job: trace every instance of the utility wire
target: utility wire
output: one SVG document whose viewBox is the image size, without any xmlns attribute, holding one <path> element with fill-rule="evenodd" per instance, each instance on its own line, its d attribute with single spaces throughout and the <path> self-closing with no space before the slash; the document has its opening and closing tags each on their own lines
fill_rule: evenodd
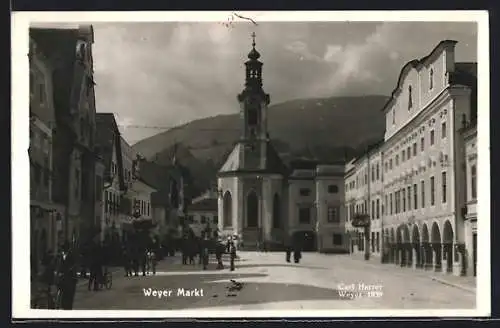
<svg viewBox="0 0 500 328">
<path fill-rule="evenodd" d="M 160 126 L 138 125 L 134 125 L 118 124 L 118 126 L 126 129 L 130 128 L 137 129 L 150 129 L 163 130 L 182 129 L 185 127 L 181 126 Z M 240 131 L 240 128 L 189 128 L 189 130 L 200 131 Z M 313 130 L 316 132 L 324 132 L 331 133 L 331 129 L 324 127 L 318 128 L 317 126 L 305 127 L 303 126 L 299 129 L 302 131 Z"/>
</svg>

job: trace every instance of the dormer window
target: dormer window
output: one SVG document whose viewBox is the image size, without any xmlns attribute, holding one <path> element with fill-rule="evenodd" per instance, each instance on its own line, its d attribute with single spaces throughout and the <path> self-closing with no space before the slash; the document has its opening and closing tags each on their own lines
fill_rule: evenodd
<svg viewBox="0 0 500 328">
<path fill-rule="evenodd" d="M 434 79 L 434 72 L 433 68 L 431 68 L 429 74 L 429 89 L 431 90 L 433 89 Z"/>
<path fill-rule="evenodd" d="M 408 88 L 408 110 L 410 110 L 411 109 L 413 104 L 412 99 L 412 89 L 411 84 Z"/>
</svg>

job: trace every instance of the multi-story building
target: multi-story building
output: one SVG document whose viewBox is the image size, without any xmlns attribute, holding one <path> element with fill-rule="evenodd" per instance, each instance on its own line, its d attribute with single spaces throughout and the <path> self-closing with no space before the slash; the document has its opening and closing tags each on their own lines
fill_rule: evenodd
<svg viewBox="0 0 500 328">
<path fill-rule="evenodd" d="M 196 237 L 204 238 L 206 235 L 210 238 L 218 236 L 218 228 L 217 195 L 209 194 L 193 200 L 191 204 L 187 208 L 187 212 L 189 225 Z"/>
<path fill-rule="evenodd" d="M 99 216 L 99 228 L 101 241 L 120 238 L 121 234 L 121 216 L 125 211 L 129 216 L 131 213 L 131 203 L 125 206 L 126 201 L 122 196 L 126 189 L 124 177 L 121 169 L 122 165 L 121 136 L 113 113 L 96 113 L 96 145 L 102 157 L 103 171 L 103 188 L 99 191 L 103 200 Z M 128 210 L 124 209 L 128 206 Z"/>
<path fill-rule="evenodd" d="M 351 241 L 349 246 L 352 253 L 362 252 L 372 254 L 378 257 L 382 256 L 383 252 L 382 240 L 383 236 L 382 229 L 383 224 L 382 219 L 384 208 L 382 186 L 383 179 L 380 147 L 383 142 L 379 142 L 368 147 L 366 152 L 360 156 L 350 161 L 345 168 L 345 198 L 347 213 L 346 229 L 350 232 Z M 357 215 L 368 215 L 370 219 L 370 226 L 368 231 L 362 228 L 352 226 L 352 219 Z"/>
<path fill-rule="evenodd" d="M 30 167 L 30 202 L 31 252 L 33 268 L 35 272 L 44 253 L 49 250 L 55 252 L 63 240 L 62 231 L 62 215 L 64 215 L 64 205 L 53 202 L 52 192 L 53 186 L 53 150 L 52 143 L 55 124 L 55 116 L 53 99 L 52 68 L 44 55 L 38 48 L 34 40 L 30 37 L 30 145 L 29 149 Z"/>
<path fill-rule="evenodd" d="M 82 26 L 78 28 L 60 29 L 30 28 L 30 36 L 36 43 L 49 62 L 52 69 L 53 97 L 57 130 L 53 137 L 53 200 L 65 206 L 62 225 L 64 238 L 70 241 L 77 242 L 81 237 L 84 239 L 91 238 L 95 230 L 95 181 L 96 155 L 94 149 L 95 117 L 95 102 L 93 72 L 93 59 L 92 54 L 93 32 L 92 26 Z"/>
<path fill-rule="evenodd" d="M 466 203 L 465 184 L 465 158 L 462 131 L 464 124 L 475 117 L 476 99 L 476 65 L 472 63 L 455 63 L 455 41 L 446 40 L 441 42 L 423 59 L 410 61 L 402 69 L 396 87 L 383 110 L 386 120 L 384 141 L 380 147 L 382 192 L 383 198 L 381 229 L 383 249 L 389 249 L 388 260 L 403 266 L 409 266 L 464 275 L 467 264 L 465 253 L 465 231 L 463 209 Z M 373 170 L 369 165 L 370 152 L 353 161 L 346 178 L 347 185 L 353 184 L 358 188 L 349 190 L 346 196 L 349 202 L 352 198 L 358 199 L 364 195 L 370 195 L 368 173 Z M 369 212 L 374 205 L 366 198 L 356 204 L 355 211 Z"/>
<path fill-rule="evenodd" d="M 467 125 L 463 131 L 465 145 L 466 177 L 465 181 L 466 204 L 462 213 L 465 218 L 465 246 L 468 266 L 466 267 L 467 275 L 472 275 L 476 276 L 477 258 L 477 156 L 477 125 L 473 120 L 471 124 Z"/>
<path fill-rule="evenodd" d="M 318 243 L 317 251 L 325 253 L 342 253 L 347 252 L 349 245 L 349 240 L 346 233 L 346 224 L 347 216 L 344 195 L 345 197 L 344 184 L 344 164 L 332 164 L 328 165 L 322 164 L 316 167 L 315 181 L 316 189 L 316 214 L 317 214 L 315 231 L 317 232 Z"/>
</svg>

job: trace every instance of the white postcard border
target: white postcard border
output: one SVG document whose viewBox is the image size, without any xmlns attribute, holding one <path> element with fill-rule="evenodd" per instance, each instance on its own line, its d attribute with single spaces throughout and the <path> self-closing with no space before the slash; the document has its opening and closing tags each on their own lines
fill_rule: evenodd
<svg viewBox="0 0 500 328">
<path fill-rule="evenodd" d="M 29 94 L 28 29 L 30 25 L 54 25 L 58 27 L 73 26 L 77 24 L 105 22 L 143 22 L 182 21 L 197 22 L 201 21 L 226 22 L 233 12 L 194 12 L 13 12 L 12 17 L 12 152 L 12 309 L 12 318 L 134 318 L 138 317 L 163 318 L 168 317 L 172 318 L 275 317 L 450 317 L 477 317 L 490 315 L 491 305 L 490 220 L 490 203 L 489 108 L 489 24 L 487 11 L 350 11 L 334 12 L 330 11 L 314 12 L 287 11 L 275 12 L 236 12 L 259 21 L 283 22 L 288 21 L 392 21 L 478 22 L 478 162 L 479 166 L 478 187 L 478 247 L 476 309 L 444 310 L 429 309 L 421 310 L 399 310 L 395 309 L 373 310 L 344 310 L 338 309 L 312 311 L 308 310 L 296 311 L 227 311 L 214 309 L 209 311 L 198 310 L 180 311 L 175 310 L 157 311 L 145 310 L 141 311 L 61 310 L 30 310 L 30 276 L 29 255 L 30 251 L 29 204 L 29 161 L 27 149 L 29 145 Z"/>
</svg>

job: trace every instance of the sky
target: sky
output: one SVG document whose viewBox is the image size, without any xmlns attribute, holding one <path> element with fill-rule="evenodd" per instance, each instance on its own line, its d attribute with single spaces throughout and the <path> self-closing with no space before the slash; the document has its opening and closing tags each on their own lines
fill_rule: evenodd
<svg viewBox="0 0 500 328">
<path fill-rule="evenodd" d="M 171 127 L 201 118 L 224 114 L 233 114 L 240 111 L 236 96 L 243 88 L 245 74 L 243 65 L 252 43 L 251 33 L 256 32 L 256 47 L 263 63 L 263 82 L 265 91 L 271 95 L 271 104 L 299 98 L 315 98 L 335 96 L 389 95 L 395 86 L 402 66 L 410 60 L 424 57 L 443 39 L 457 40 L 455 61 L 477 61 L 477 28 L 475 23 L 452 22 L 263 22 L 256 25 L 250 22 L 237 22 L 229 26 L 215 22 L 177 23 L 94 23 L 95 42 L 93 48 L 95 75 L 97 112 L 114 112 L 125 139 L 131 144 Z"/>
</svg>

